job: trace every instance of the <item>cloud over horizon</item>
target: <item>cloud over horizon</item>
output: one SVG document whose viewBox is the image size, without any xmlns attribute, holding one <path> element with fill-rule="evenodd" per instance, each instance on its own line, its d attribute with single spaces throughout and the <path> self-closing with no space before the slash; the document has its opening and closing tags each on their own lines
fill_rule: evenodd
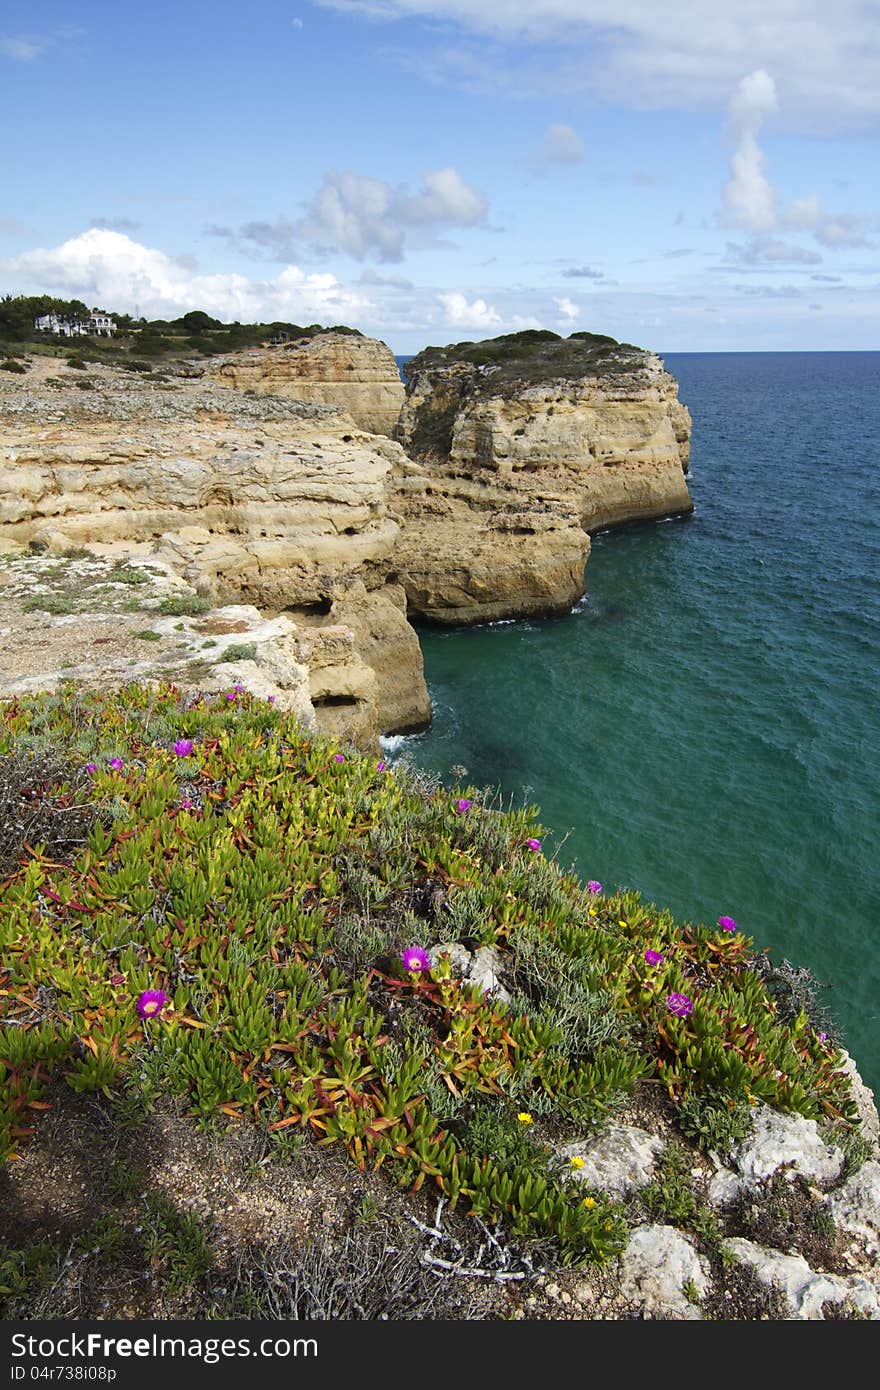
<svg viewBox="0 0 880 1390">
<path fill-rule="evenodd" d="M 210 227 L 210 233 L 257 247 L 269 257 L 282 261 L 293 260 L 304 246 L 319 254 L 342 252 L 361 262 L 371 258 L 386 263 L 402 262 L 408 249 L 436 244 L 439 230 L 474 227 L 484 222 L 489 208 L 485 197 L 464 181 L 454 168 L 448 167 L 424 173 L 421 188 L 414 194 L 405 183 L 394 188 L 389 182 L 352 171 L 328 171 L 302 217 L 295 219 L 280 218 L 273 222 L 252 220 L 237 229 Z"/>
</svg>

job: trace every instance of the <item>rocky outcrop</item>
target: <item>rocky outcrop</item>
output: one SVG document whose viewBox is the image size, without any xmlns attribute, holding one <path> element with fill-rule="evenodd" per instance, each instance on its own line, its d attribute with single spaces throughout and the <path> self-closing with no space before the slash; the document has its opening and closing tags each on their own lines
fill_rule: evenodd
<svg viewBox="0 0 880 1390">
<path fill-rule="evenodd" d="M 86 390 L 78 389 L 79 373 L 50 377 L 54 362 L 11 384 L 0 382 L 3 443 L 0 472 L 0 550 L 46 545 L 57 554 L 74 546 L 120 551 L 147 543 L 157 557 L 214 603 L 252 602 L 272 614 L 288 612 L 300 629 L 343 626 L 350 636 L 311 635 L 318 720 L 342 731 L 348 717 L 359 742 L 369 726 L 377 735 L 423 727 L 431 717 L 418 640 L 406 619 L 405 592 L 389 579 L 399 527 L 387 504 L 390 473 L 405 463 L 401 447 L 383 436 L 365 433 L 338 411 L 269 396 L 249 397 L 190 379 L 152 384 L 108 368 L 94 368 Z"/>
<path fill-rule="evenodd" d="M 525 334 L 424 353 L 407 364 L 408 389 L 397 435 L 411 459 L 396 474 L 395 509 L 402 525 L 395 552 L 398 570 L 412 609 L 438 622 L 468 622 L 567 611 L 583 592 L 583 575 L 591 531 L 632 521 L 686 513 L 694 510 L 685 478 L 689 459 L 690 417 L 659 357 L 586 334 L 563 340 L 552 334 Z"/>
<path fill-rule="evenodd" d="M 404 389 L 394 357 L 385 343 L 354 333 L 325 332 L 280 346 L 256 349 L 213 360 L 207 374 L 218 384 L 236 389 L 334 407 L 348 414 L 360 428 L 376 433 L 391 435 L 397 423 L 404 397 Z"/>
</svg>

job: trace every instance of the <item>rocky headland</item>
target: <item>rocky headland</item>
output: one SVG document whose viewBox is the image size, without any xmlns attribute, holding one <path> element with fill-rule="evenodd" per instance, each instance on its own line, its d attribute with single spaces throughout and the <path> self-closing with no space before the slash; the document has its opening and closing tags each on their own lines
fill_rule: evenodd
<svg viewBox="0 0 880 1390">
<path fill-rule="evenodd" d="M 563 611 L 581 596 L 591 531 L 693 509 L 686 482 L 690 418 L 659 358 L 594 335 L 533 334 L 427 351 L 414 360 L 398 419 L 386 347 L 354 334 L 324 334 L 303 342 L 140 374 L 107 364 L 75 368 L 44 356 L 0 380 L 0 692 L 13 744 L 4 796 L 5 883 L 34 897 L 22 931 L 7 917 L 18 1039 L 70 1038 L 64 999 L 85 986 L 64 972 L 109 901 L 127 923 L 115 946 L 106 930 L 84 956 L 99 1041 L 38 1078 L 45 1124 L 19 1126 L 33 1076 L 0 1057 L 21 1157 L 2 1179 L 9 1222 L 0 1267 L 13 1316 L 183 1316 L 216 1308 L 264 1310 L 258 1271 L 298 1268 L 305 1244 L 357 1292 L 347 1304 L 285 1304 L 286 1315 L 550 1318 L 880 1319 L 880 1159 L 877 1111 L 850 1058 L 811 1023 L 805 1002 L 742 941 L 568 879 L 541 856 L 538 826 L 480 803 L 477 789 L 458 802 L 375 759 L 378 734 L 424 726 L 431 713 L 412 616 L 448 623 Z M 412 1114 L 435 1116 L 418 1141 L 429 1178 L 415 1198 L 389 1189 L 363 1159 L 345 1168 L 303 1143 L 288 1164 L 236 1117 L 258 1067 L 267 1115 L 297 1046 L 320 1047 L 333 1107 L 340 1061 L 324 1010 L 337 1007 L 376 1013 L 349 1030 L 353 1046 L 380 1048 L 352 1083 L 367 1114 L 409 1095 L 391 1165 L 416 1153 Z M 150 1172 L 128 1163 L 124 1124 L 104 1153 L 107 1118 L 88 1090 L 93 1072 L 109 1101 L 131 1103 L 146 1070 L 122 1080 L 119 1057 L 142 1044 L 129 995 L 158 982 L 168 988 L 169 1030 L 190 1069 L 170 1050 L 134 1110 L 135 1150 L 150 1155 Z M 172 1261 L 175 1210 L 205 1230 L 205 1266 L 182 1288 L 153 1278 Z M 201 909 L 185 897 L 208 865 L 230 960 L 201 955 Z M 203 1113 L 232 1119 L 230 1134 L 203 1143 L 171 1096 L 171 1077 L 197 1089 Z M 32 711 L 36 691 L 115 690 L 130 693 L 86 728 L 87 695 Z M 497 1183 L 476 1217 L 453 1213 L 447 1197 L 465 1173 Z M 609 1258 L 582 1269 L 561 1263 L 548 1238 L 572 1240 L 580 1229 Z M 93 817 L 130 803 L 131 824 L 70 825 L 70 781 Z M 286 914 L 270 949 L 255 953 L 250 937 L 261 901 Z M 393 963 L 417 939 L 430 949 L 425 976 L 401 981 Z M 392 1238 L 407 1282 L 390 1298 L 375 1277 Z M 223 1001 L 203 1056 L 200 1011 L 218 989 Z M 294 1086 L 303 1129 L 327 1126 Z M 210 1092 L 205 1067 L 226 1048 L 230 1061 Z M 20 947 L 38 929 L 50 966 Z M 299 1113 L 270 1109 L 277 1138 Z M 53 772 L 55 724 L 71 746 Z M 158 716 L 129 692 L 153 685 Z M 165 807 L 160 845 L 147 792 Z M 411 1046 L 425 1053 L 418 1076 L 406 1072 Z M 336 741 L 311 748 L 293 727 Z M 182 859 L 160 895 L 168 853 Z M 46 1206 L 46 1190 L 62 1194 L 64 1215 Z M 156 1235 L 145 1274 L 142 1230 Z M 381 1239 L 364 1229 L 383 1211 Z M 121 842 L 137 833 L 142 861 Z M 307 934 L 327 930 L 323 955 Z M 34 783 L 35 750 L 49 767 Z M 377 1121 L 363 1142 L 384 1143 Z M 249 906 L 230 916 L 227 895 Z M 267 1273 L 266 1288 L 294 1287 Z M 515 1223 L 495 1225 L 497 1204 Z"/>
<path fill-rule="evenodd" d="M 691 416 L 679 399 L 677 384 L 655 355 L 591 333 L 564 338 L 534 330 L 483 342 L 428 349 L 407 363 L 408 390 L 397 433 L 408 456 L 394 498 L 402 532 L 396 550 L 398 570 L 412 609 L 437 622 L 456 623 L 565 612 L 582 596 L 590 533 L 609 526 L 692 512 L 687 480 Z"/>
</svg>

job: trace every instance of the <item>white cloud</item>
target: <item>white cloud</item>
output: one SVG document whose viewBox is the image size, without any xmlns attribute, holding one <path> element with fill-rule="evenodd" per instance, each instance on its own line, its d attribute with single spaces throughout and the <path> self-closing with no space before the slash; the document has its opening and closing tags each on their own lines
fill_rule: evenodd
<svg viewBox="0 0 880 1390">
<path fill-rule="evenodd" d="M 327 171 L 304 216 L 295 220 L 280 218 L 276 222 L 252 221 L 235 232 L 227 228 L 211 228 L 213 234 L 256 245 L 278 260 L 295 259 L 297 248 L 306 245 L 321 253 L 341 251 L 360 261 L 371 258 L 384 262 L 401 261 L 409 244 L 435 244 L 438 229 L 476 226 L 484 220 L 489 207 L 484 197 L 464 180 L 454 168 L 448 167 L 423 174 L 421 188 L 414 194 L 407 185 L 392 186 L 388 182 L 351 171 Z"/>
<path fill-rule="evenodd" d="M 0 53 L 18 62 L 30 62 L 39 56 L 49 45 L 49 40 L 39 36 L 10 36 L 8 37 L 0 37 Z"/>
<path fill-rule="evenodd" d="M 777 215 L 775 192 L 763 174 L 763 155 L 757 143 L 757 136 L 765 118 L 776 110 L 778 104 L 774 81 L 762 68 L 741 79 L 730 105 L 730 132 L 735 145 L 731 161 L 731 177 L 723 192 L 728 222 L 762 234 L 776 226 Z"/>
<path fill-rule="evenodd" d="M 863 247 L 869 244 L 859 229 L 861 224 L 859 219 L 849 214 L 832 214 L 825 210 L 818 195 L 812 194 L 807 197 L 793 201 L 783 220 L 786 226 L 793 228 L 811 230 L 820 244 L 830 249 Z"/>
<path fill-rule="evenodd" d="M 567 297 L 555 298 L 554 302 L 559 312 L 559 316 L 565 320 L 572 321 L 578 318 L 580 314 L 580 307 Z"/>
<path fill-rule="evenodd" d="M 224 320 L 269 321 L 278 318 L 304 322 L 338 322 L 370 313 L 372 302 L 359 290 L 342 284 L 332 274 L 307 274 L 292 264 L 271 280 L 253 281 L 238 273 L 198 274 L 159 249 L 148 247 L 117 231 L 94 227 L 54 248 L 29 251 L 0 263 L 9 289 L 23 293 L 53 290 L 94 303 L 105 303 L 120 311 L 132 312 L 137 305 L 146 317 L 165 317 L 198 307 Z"/>
<path fill-rule="evenodd" d="M 561 273 L 564 278 L 583 278 L 595 280 L 600 280 L 604 279 L 604 273 L 587 266 L 573 267 L 563 270 Z"/>
<path fill-rule="evenodd" d="M 727 243 L 725 260 L 730 264 L 753 266 L 787 263 L 792 264 L 821 264 L 822 256 L 815 251 L 765 235 L 754 236 L 747 244 Z"/>
<path fill-rule="evenodd" d="M 303 20 L 300 18 L 293 18 L 291 21 L 291 27 L 297 30 L 301 30 L 304 26 Z"/>
<path fill-rule="evenodd" d="M 537 152 L 536 159 L 539 164 L 571 164 L 583 162 L 584 157 L 584 143 L 570 125 L 557 123 L 549 126 L 544 135 L 542 143 Z"/>
<path fill-rule="evenodd" d="M 644 0 L 317 0 L 323 7 L 376 20 L 445 20 L 459 32 L 446 47 L 452 80 L 478 68 L 477 54 L 467 52 L 472 35 L 493 45 L 493 62 L 482 67 L 503 86 L 525 90 L 530 66 L 539 90 L 555 75 L 555 90 L 596 89 L 639 108 L 718 107 L 720 94 L 731 90 L 745 72 L 760 67 L 775 74 L 789 121 L 814 131 L 873 121 L 880 115 L 880 84 L 877 73 L 877 15 L 874 0 L 837 0 L 832 7 L 824 0 L 729 0 L 723 5 L 708 5 L 705 0 L 671 0 L 649 6 Z"/>
<path fill-rule="evenodd" d="M 500 325 L 502 320 L 498 312 L 482 298 L 469 302 L 464 294 L 457 290 L 437 295 L 446 312 L 446 324 L 458 328 L 467 328 L 484 329 Z"/>
</svg>

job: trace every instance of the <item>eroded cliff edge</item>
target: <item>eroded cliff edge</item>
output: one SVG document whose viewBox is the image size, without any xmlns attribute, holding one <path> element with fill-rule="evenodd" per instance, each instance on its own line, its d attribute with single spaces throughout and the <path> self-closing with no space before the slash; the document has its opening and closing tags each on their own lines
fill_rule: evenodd
<svg viewBox="0 0 880 1390">
<path fill-rule="evenodd" d="M 440 623 L 459 623 L 567 611 L 583 593 L 590 532 L 628 522 L 690 513 L 694 508 L 686 482 L 691 424 L 688 408 L 679 401 L 677 384 L 656 355 L 600 335 L 578 333 L 565 340 L 550 332 L 530 331 L 480 342 L 427 349 L 407 363 L 408 390 L 396 433 L 409 459 L 395 474 L 394 510 L 401 525 L 394 558 L 412 610 Z"/>
</svg>

